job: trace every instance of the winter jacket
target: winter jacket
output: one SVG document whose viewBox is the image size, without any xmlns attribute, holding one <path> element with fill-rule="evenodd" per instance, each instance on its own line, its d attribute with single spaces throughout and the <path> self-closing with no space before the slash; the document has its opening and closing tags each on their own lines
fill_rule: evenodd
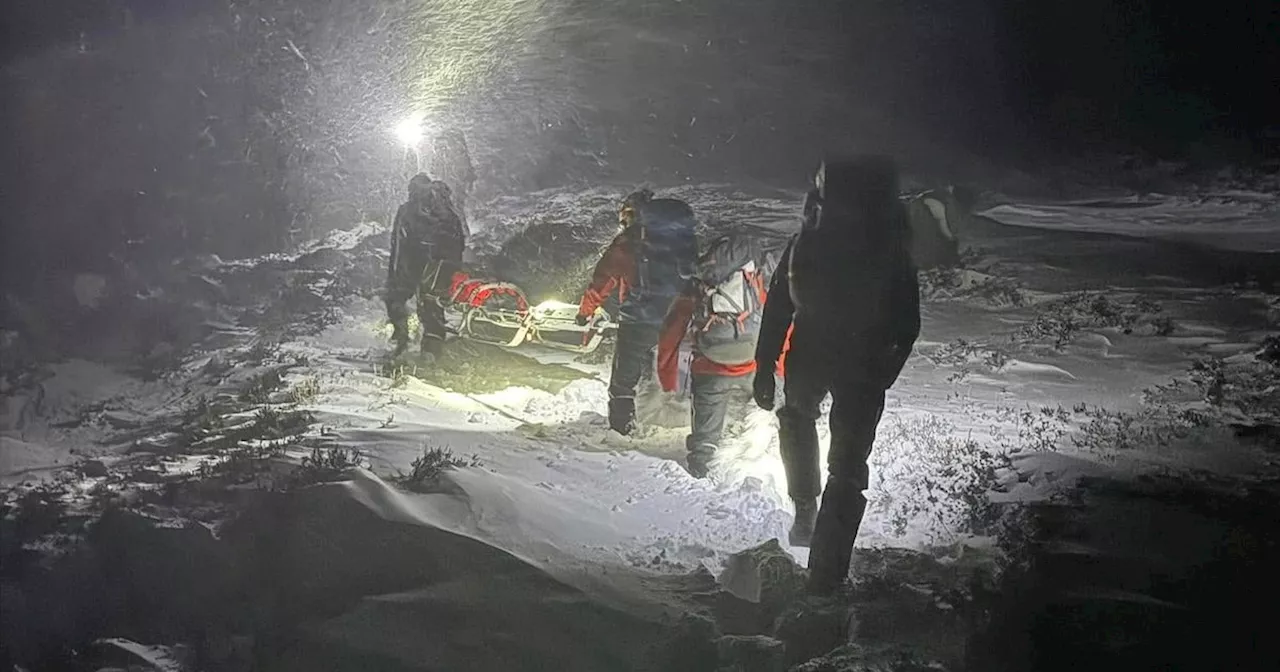
<svg viewBox="0 0 1280 672">
<path fill-rule="evenodd" d="M 795 334 L 803 334 L 807 347 L 818 347 L 831 357 L 831 365 L 858 375 L 872 375 L 887 389 L 900 372 L 919 333 L 919 287 L 907 247 L 909 238 L 905 211 L 896 197 L 896 180 L 877 175 L 875 180 L 842 184 L 828 175 L 827 193 L 851 192 L 853 196 L 837 199 L 811 192 L 806 201 L 806 217 L 801 232 L 792 239 L 771 282 L 755 356 L 760 367 L 774 363 Z"/>
<path fill-rule="evenodd" d="M 672 303 L 664 320 L 658 343 L 658 376 L 664 390 L 673 391 L 677 386 L 680 346 L 688 337 L 693 351 L 692 372 L 696 374 L 739 376 L 751 373 L 756 369 L 754 354 L 766 292 L 767 279 L 777 265 L 780 251 L 775 241 L 739 235 L 722 238 L 712 243 L 699 259 L 698 275 Z"/>
<path fill-rule="evenodd" d="M 637 222 L 621 231 L 607 247 L 595 268 L 590 282 L 580 302 L 579 316 L 589 317 L 608 299 L 616 293 L 619 302 L 617 322 L 658 325 L 662 322 L 668 307 L 694 273 L 697 254 L 694 214 L 686 203 L 673 199 L 656 199 L 646 203 L 639 209 Z"/>
<path fill-rule="evenodd" d="M 435 181 L 427 188 L 414 194 L 409 201 L 399 207 L 393 225 L 391 244 L 392 272 L 398 263 L 409 255 L 424 261 L 461 261 L 466 242 L 466 236 L 462 221 L 451 200 L 449 189 L 443 182 Z"/>
</svg>

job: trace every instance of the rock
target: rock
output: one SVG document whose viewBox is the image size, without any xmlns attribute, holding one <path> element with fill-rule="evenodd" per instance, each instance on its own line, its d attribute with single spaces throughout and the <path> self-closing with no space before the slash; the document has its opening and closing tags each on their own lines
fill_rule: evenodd
<svg viewBox="0 0 1280 672">
<path fill-rule="evenodd" d="M 715 641 L 718 658 L 719 670 L 731 670 L 735 672 L 784 672 L 784 643 L 766 636 L 739 636 L 731 635 L 719 638 Z"/>
<path fill-rule="evenodd" d="M 109 471 L 105 464 L 99 460 L 85 460 L 80 465 L 81 472 L 85 477 L 92 478 L 102 478 L 108 476 Z"/>
<path fill-rule="evenodd" d="M 792 599 L 803 593 L 804 572 L 775 538 L 759 546 L 731 556 L 719 578 L 724 591 L 717 602 L 717 614 L 725 631 L 732 634 L 764 634 Z"/>
<path fill-rule="evenodd" d="M 713 619 L 700 614 L 686 613 L 681 618 L 677 626 L 675 639 L 670 643 L 670 654 L 663 669 L 673 672 L 702 672 L 715 669 L 719 658 L 717 642 L 723 635 Z"/>
<path fill-rule="evenodd" d="M 852 608 L 847 604 L 837 599 L 812 597 L 808 597 L 791 603 L 776 620 L 771 631 L 773 637 L 785 643 L 786 647 L 786 665 L 794 665 L 825 654 L 849 642 L 855 620 Z"/>
</svg>

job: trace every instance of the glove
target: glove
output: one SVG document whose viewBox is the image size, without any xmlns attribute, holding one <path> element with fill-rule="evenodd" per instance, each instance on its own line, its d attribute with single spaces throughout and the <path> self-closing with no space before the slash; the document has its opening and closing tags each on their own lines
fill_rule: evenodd
<svg viewBox="0 0 1280 672">
<path fill-rule="evenodd" d="M 773 410 L 775 401 L 776 387 L 775 377 L 769 367 L 758 366 L 753 382 L 752 390 L 754 402 L 762 409 L 768 411 Z"/>
<path fill-rule="evenodd" d="M 586 326 L 589 322 L 592 316 L 579 313 L 575 318 L 575 323 L 579 326 Z"/>
</svg>

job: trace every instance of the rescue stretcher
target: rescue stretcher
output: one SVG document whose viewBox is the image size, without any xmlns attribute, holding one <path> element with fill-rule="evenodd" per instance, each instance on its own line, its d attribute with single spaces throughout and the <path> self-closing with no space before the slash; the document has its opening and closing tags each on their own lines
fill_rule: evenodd
<svg viewBox="0 0 1280 672">
<path fill-rule="evenodd" d="M 585 325 L 576 324 L 578 305 L 549 299 L 531 307 L 524 292 L 513 283 L 477 278 L 460 268 L 447 268 L 437 265 L 429 269 L 423 281 L 430 289 L 429 294 L 435 296 L 457 327 L 456 332 L 459 337 L 509 348 L 517 348 L 525 344 L 535 344 L 576 353 L 590 353 L 606 340 L 616 336 L 617 325 L 602 309 Z"/>
</svg>

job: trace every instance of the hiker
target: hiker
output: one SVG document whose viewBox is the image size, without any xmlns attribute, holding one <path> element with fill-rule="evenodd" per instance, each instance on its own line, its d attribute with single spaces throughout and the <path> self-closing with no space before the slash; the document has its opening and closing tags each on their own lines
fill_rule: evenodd
<svg viewBox="0 0 1280 672">
<path fill-rule="evenodd" d="M 580 326 L 588 324 L 606 301 L 617 294 L 618 330 L 609 384 L 608 421 L 611 429 L 626 437 L 635 429 L 635 399 L 638 383 L 651 372 L 660 327 L 668 306 L 693 274 L 697 258 L 696 223 L 693 211 L 687 203 L 676 199 L 655 199 L 652 190 L 642 189 L 627 195 L 620 204 L 619 221 L 622 228 L 605 250 L 580 301 L 576 321 Z"/>
<path fill-rule="evenodd" d="M 462 221 L 452 202 L 448 185 L 421 172 L 411 179 L 408 186 L 409 200 L 399 207 L 393 224 L 385 301 L 389 320 L 393 326 L 392 340 L 395 344 L 395 356 L 401 355 L 409 345 L 408 314 L 405 304 L 410 297 L 416 297 L 416 307 L 421 327 L 420 353 L 427 364 L 434 361 L 441 353 L 446 334 L 444 308 L 432 290 L 435 280 L 424 277 L 424 271 L 431 267 L 437 274 L 444 264 L 460 265 L 466 240 Z"/>
<path fill-rule="evenodd" d="M 949 186 L 943 189 L 936 189 L 909 196 L 905 200 L 912 241 L 910 247 L 911 259 L 918 270 L 927 270 L 954 266 L 960 263 L 959 243 L 958 236 L 968 224 L 973 213 L 974 196 L 970 190 L 959 186 Z"/>
<path fill-rule="evenodd" d="M 815 594 L 829 594 L 847 578 L 854 541 L 867 503 L 862 491 L 868 486 L 868 459 L 884 404 L 885 391 L 894 384 L 910 353 L 920 330 L 919 289 L 909 253 L 910 233 L 898 194 L 897 169 L 891 158 L 866 156 L 824 162 L 806 200 L 804 225 L 786 249 L 770 285 L 757 346 L 753 396 L 760 407 L 770 411 L 774 407 L 775 381 L 770 374 L 785 347 L 784 404 L 778 411 L 780 448 L 796 518 L 789 536 L 793 546 L 810 546 L 808 590 Z M 821 487 L 817 426 L 821 403 L 829 392 L 832 396 L 827 484 Z"/>
<path fill-rule="evenodd" d="M 677 391 L 681 345 L 688 339 L 691 343 L 693 358 L 690 365 L 692 396 L 691 432 L 686 439 L 688 472 L 696 478 L 705 478 L 722 437 L 728 403 L 735 391 L 744 390 L 756 368 L 755 351 L 768 277 L 778 263 L 779 249 L 771 250 L 760 240 L 744 235 L 723 237 L 713 242 L 698 259 L 698 273 L 670 305 L 660 332 L 657 361 L 659 381 L 664 392 Z"/>
</svg>

